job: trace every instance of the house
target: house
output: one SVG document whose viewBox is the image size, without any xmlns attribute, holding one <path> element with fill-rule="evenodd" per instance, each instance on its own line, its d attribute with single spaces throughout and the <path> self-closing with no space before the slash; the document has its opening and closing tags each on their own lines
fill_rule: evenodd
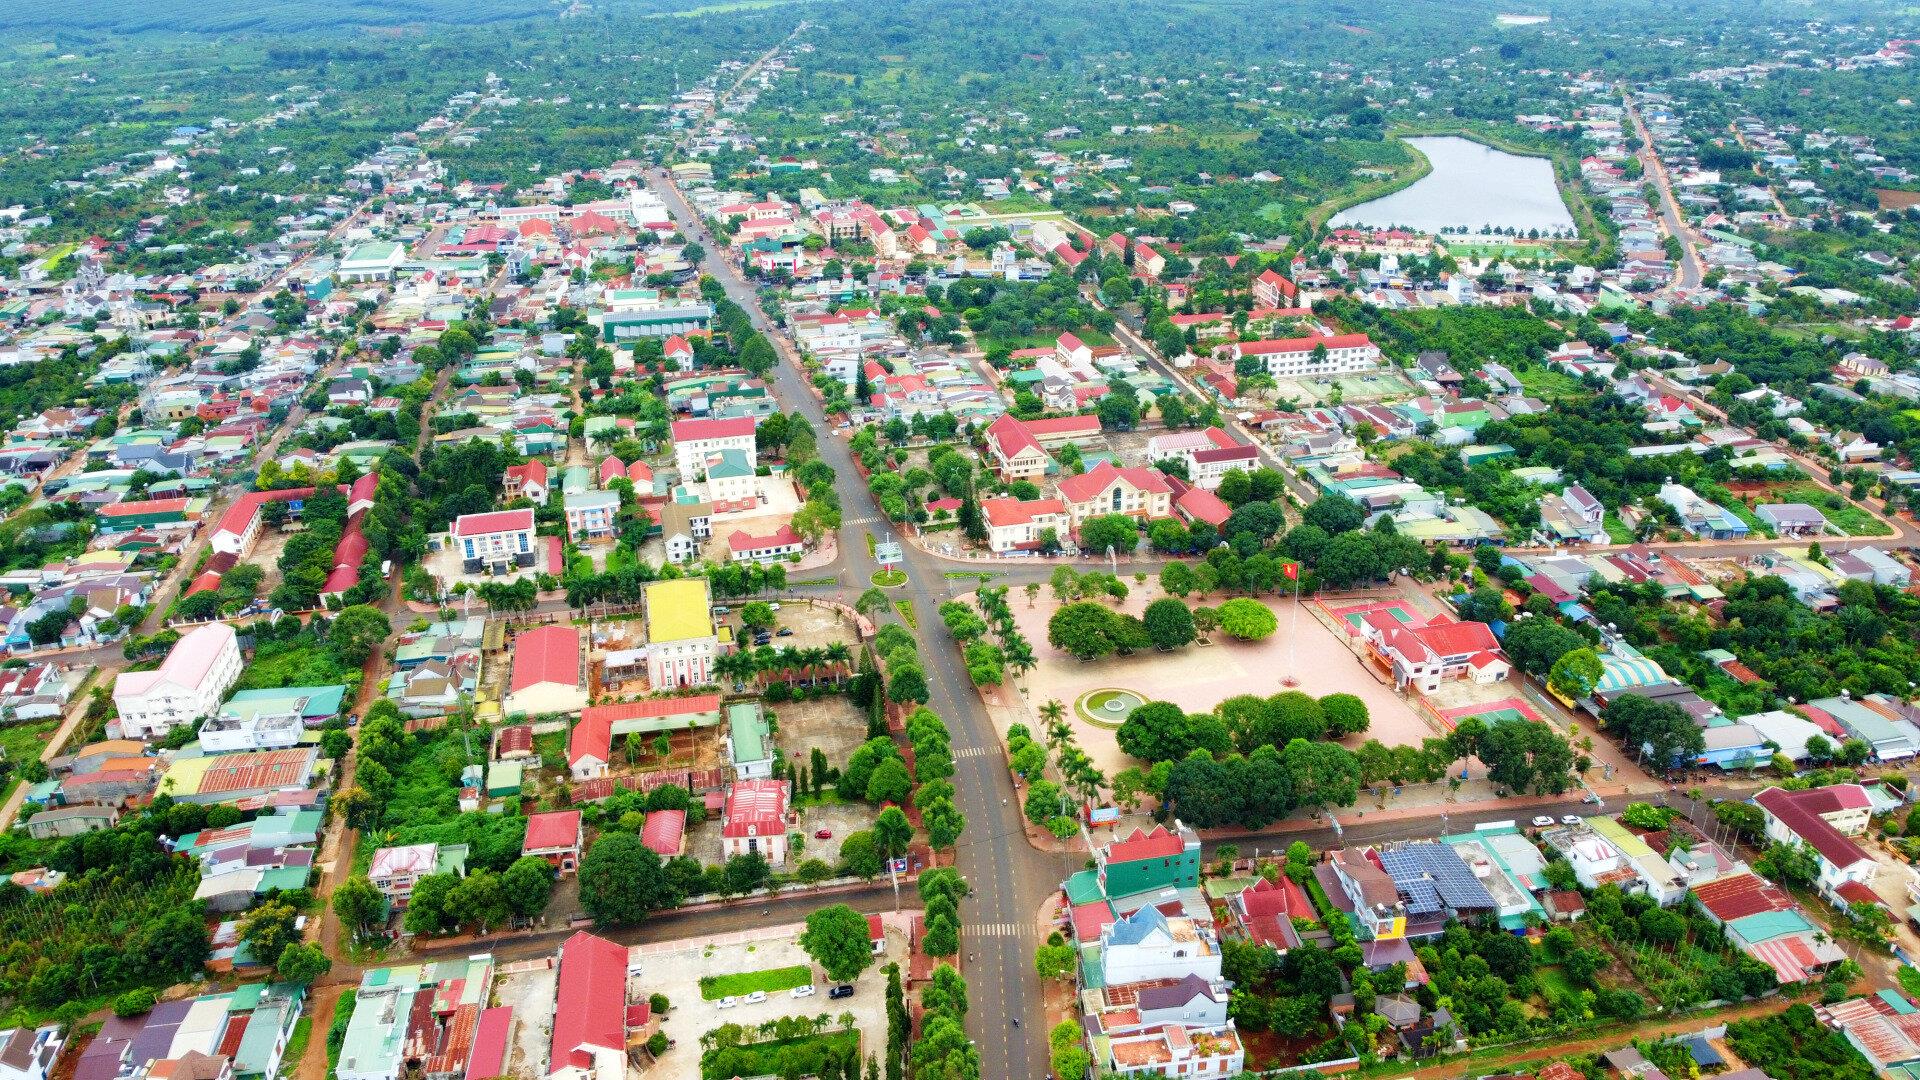
<svg viewBox="0 0 1920 1080">
<path fill-rule="evenodd" d="M 41 662 L 0 671 L 0 710 L 8 711 L 17 722 L 49 718 L 62 715 L 78 681 L 67 677 L 67 669 L 58 663 Z"/>
<path fill-rule="evenodd" d="M 1120 468 L 1104 460 L 1088 472 L 1062 479 L 1058 486 L 1067 508 L 1070 527 L 1077 531 L 1086 520 L 1097 516 L 1122 515 L 1141 521 L 1150 521 L 1171 516 L 1172 490 L 1165 475 L 1157 470 L 1141 467 Z"/>
<path fill-rule="evenodd" d="M 1218 940 L 1211 926 L 1182 915 L 1169 916 L 1155 904 L 1147 904 L 1103 927 L 1100 936 L 1102 967 L 1106 985 L 1113 986 L 1162 980 L 1180 980 L 1192 975 L 1213 983 L 1221 978 L 1222 953 Z"/>
<path fill-rule="evenodd" d="M 796 559 L 805 552 L 805 542 L 789 525 L 784 524 L 767 536 L 753 536 L 742 530 L 735 530 L 728 539 L 731 561 L 768 563 Z"/>
<path fill-rule="evenodd" d="M 568 742 L 569 770 L 575 781 L 604 777 L 612 760 L 614 740 L 633 734 L 647 735 L 718 725 L 721 717 L 720 697 L 716 693 L 683 697 L 657 698 L 587 707 L 570 734 Z"/>
<path fill-rule="evenodd" d="M 1235 1028 L 1231 1024 L 1209 1029 L 1174 1024 L 1167 1024 L 1118 1035 L 1095 1044 L 1104 1051 L 1095 1061 L 1104 1074 L 1131 1076 L 1155 1075 L 1169 1078 L 1218 1077 L 1224 1078 L 1241 1075 L 1245 1062 L 1245 1051 Z"/>
<path fill-rule="evenodd" d="M 622 1080 L 627 1074 L 630 1031 L 651 1024 L 650 1013 L 644 1004 L 629 1005 L 627 991 L 629 951 L 625 946 L 580 930 L 560 946 L 547 1076 L 556 1080 Z"/>
<path fill-rule="evenodd" d="M 1318 377 L 1370 370 L 1380 364 L 1381 352 L 1365 333 L 1337 335 L 1317 334 L 1303 337 L 1234 343 L 1220 347 L 1214 354 L 1236 364 L 1243 358 L 1255 359 L 1275 378 Z"/>
<path fill-rule="evenodd" d="M 754 434 L 757 422 L 751 417 L 689 419 L 673 421 L 670 431 L 678 469 L 683 483 L 705 478 L 707 463 L 711 455 L 727 451 L 736 451 L 744 455 L 749 469 L 756 467 L 756 448 Z"/>
<path fill-rule="evenodd" d="M 726 738 L 727 759 L 738 780 L 766 779 L 772 776 L 775 760 L 769 724 L 757 701 L 742 701 L 727 708 L 729 734 Z"/>
<path fill-rule="evenodd" d="M 789 789 L 785 780 L 759 779 L 735 782 L 725 793 L 723 806 L 722 853 L 727 859 L 742 854 L 759 854 L 776 868 L 785 863 L 787 851 L 787 810 L 789 803 Z"/>
<path fill-rule="evenodd" d="M 643 592 L 649 642 L 649 681 L 656 690 L 707 685 L 713 681 L 712 665 L 720 647 L 712 615 L 707 582 L 703 576 L 648 583 Z"/>
<path fill-rule="evenodd" d="M 451 530 L 451 536 L 467 573 L 496 573 L 534 566 L 536 557 L 534 544 L 535 512 L 531 507 L 458 516 Z"/>
<path fill-rule="evenodd" d="M 641 834 L 641 843 L 664 859 L 668 859 L 685 853 L 686 811 L 663 809 L 647 813 Z"/>
<path fill-rule="evenodd" d="M 1054 462 L 1028 427 L 1010 413 L 1002 413 L 985 430 L 985 441 L 993 468 L 1003 481 L 1039 480 L 1053 467 Z"/>
<path fill-rule="evenodd" d="M 1804 503 L 1762 503 L 1754 506 L 1753 513 L 1780 537 L 1804 537 L 1824 535 L 1829 529 L 1829 525 L 1821 510 Z"/>
<path fill-rule="evenodd" d="M 1202 431 L 1170 432 L 1154 436 L 1147 443 L 1146 456 L 1149 465 L 1165 461 L 1179 461 L 1185 466 L 1187 482 L 1206 491 L 1216 489 L 1229 471 L 1236 469 L 1250 472 L 1257 464 L 1257 450 L 1252 445 L 1240 445 L 1225 431 L 1217 427 L 1210 427 Z"/>
<path fill-rule="evenodd" d="M 1176 820 L 1172 828 L 1157 825 L 1149 831 L 1136 830 L 1125 838 L 1110 841 L 1094 852 L 1094 875 L 1103 895 L 1117 898 L 1170 889 L 1199 887 L 1200 845 L 1198 835 Z"/>
<path fill-rule="evenodd" d="M 205 721 L 199 730 L 199 742 L 204 751 L 217 753 L 288 748 L 299 744 L 309 727 L 317 727 L 340 712 L 346 688 L 343 684 L 327 687 L 290 687 L 242 691 L 222 706 L 218 714 Z"/>
<path fill-rule="evenodd" d="M 258 1080 L 277 1076 L 304 1003 L 306 989 L 291 983 L 253 983 L 223 992 L 161 1002 L 148 1012 L 132 1017 L 109 1017 L 74 1064 L 74 1080 Z"/>
<path fill-rule="evenodd" d="M 1658 498 L 1674 510 L 1683 528 L 1698 538 L 1720 540 L 1744 539 L 1751 529 L 1744 521 L 1729 511 L 1703 498 L 1682 485 L 1667 482 L 1659 489 Z"/>
<path fill-rule="evenodd" d="M 612 539 L 616 532 L 615 526 L 621 503 L 620 493 L 610 490 L 591 490 L 583 492 L 570 492 L 563 495 L 563 508 L 569 538 L 576 543 Z"/>
<path fill-rule="evenodd" d="M 1839 891 L 1846 882 L 1870 883 L 1877 863 L 1851 838 L 1865 833 L 1872 804 L 1866 792 L 1859 784 L 1841 784 L 1796 791 L 1770 787 L 1756 794 L 1751 801 L 1761 809 L 1765 818 L 1765 834 L 1770 841 L 1805 844 L 1818 858 L 1820 869 L 1817 885 L 1824 896 L 1844 908 Z"/>
<path fill-rule="evenodd" d="M 1511 669 L 1487 623 L 1435 621 L 1419 626 L 1404 624 L 1385 612 L 1370 612 L 1363 618 L 1361 630 L 1373 660 L 1391 673 L 1398 688 L 1415 687 L 1423 693 L 1437 693 L 1442 681 L 1467 677 L 1480 684 L 1505 680 Z"/>
<path fill-rule="evenodd" d="M 118 823 L 119 811 L 115 807 L 96 805 L 75 805 L 39 811 L 25 821 L 28 833 L 33 839 L 42 840 L 82 835 L 89 832 L 113 828 Z"/>
<path fill-rule="evenodd" d="M 1293 918 L 1317 918 L 1311 903 L 1299 886 L 1283 876 L 1270 879 L 1262 878 L 1228 898 L 1228 908 L 1240 930 L 1250 941 L 1284 952 L 1299 945 L 1301 940 L 1293 924 Z"/>
<path fill-rule="evenodd" d="M 1540 500 L 1539 507 L 1543 527 L 1557 540 L 1572 542 L 1605 543 L 1609 538 L 1604 526 L 1605 506 L 1581 485 L 1573 484 L 1565 487 L 1559 495 L 1547 495 Z"/>
<path fill-rule="evenodd" d="M 1057 498 L 1024 500 L 1008 497 L 982 499 L 979 505 L 988 528 L 988 549 L 998 554 L 1019 550 L 1037 550 L 1043 547 L 1050 531 L 1056 544 L 1070 530 L 1065 502 Z"/>
<path fill-rule="evenodd" d="M 1252 292 L 1256 307 L 1269 309 L 1290 308 L 1297 306 L 1298 288 L 1296 283 L 1269 267 L 1253 279 Z"/>
<path fill-rule="evenodd" d="M 398 909 L 405 907 L 418 880 L 432 874 L 451 874 L 464 877 L 469 848 L 465 845 L 444 845 L 429 842 L 419 844 L 382 848 L 375 851 L 368 872 L 369 881 Z"/>
<path fill-rule="evenodd" d="M 561 876 L 571 875 L 578 867 L 583 845 L 583 814 L 577 809 L 532 814 L 528 818 L 522 854 L 540 857 L 553 865 Z"/>
<path fill-rule="evenodd" d="M 495 965 L 490 954 L 482 954 L 368 970 L 362 975 L 340 1047 L 336 1076 L 341 1080 L 400 1080 L 407 1076 L 425 1080 L 473 1080 L 499 1074 L 501 1067 L 487 1058 L 490 1045 L 494 1058 L 504 1055 L 506 1031 L 503 1023 L 512 1009 L 487 1009 Z"/>
<path fill-rule="evenodd" d="M 571 625 L 553 624 L 523 632 L 513 642 L 510 679 L 504 705 L 506 712 L 534 716 L 546 714 L 578 712 L 587 705 L 586 683 L 582 672 L 581 633 Z"/>
<path fill-rule="evenodd" d="M 16 1028 L 0 1031 L 0 1080 L 47 1080 L 54 1063 L 65 1044 L 60 1025 L 52 1024 L 36 1028 Z"/>
<path fill-rule="evenodd" d="M 235 631 L 225 623 L 210 623 L 194 628 L 176 642 L 159 668 L 148 672 L 124 672 L 117 677 L 112 695 L 119 714 L 119 731 L 128 738 L 160 738 L 177 726 L 193 724 L 218 712 L 222 696 L 240 679 L 242 660 Z"/>
<path fill-rule="evenodd" d="M 1439 932 L 1450 919 L 1470 920 L 1478 916 L 1496 913 L 1500 907 L 1485 885 L 1451 845 L 1432 841 L 1407 841 L 1370 849 L 1370 858 L 1389 876 L 1408 921 L 1406 935 L 1415 937 Z"/>
<path fill-rule="evenodd" d="M 508 502 L 518 498 L 526 498 L 538 504 L 545 504 L 549 493 L 548 468 L 544 461 L 534 458 L 521 465 L 511 466 L 505 470 L 503 478 L 503 491 Z"/>
</svg>

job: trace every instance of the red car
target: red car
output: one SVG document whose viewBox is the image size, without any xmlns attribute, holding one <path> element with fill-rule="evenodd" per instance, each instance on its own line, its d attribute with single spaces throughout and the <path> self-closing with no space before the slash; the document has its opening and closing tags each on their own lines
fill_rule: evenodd
<svg viewBox="0 0 1920 1080">
<path fill-rule="evenodd" d="M 832 833 L 830 829 L 822 829 L 817 831 L 814 835 L 814 838 L 823 840 L 832 838 Z"/>
</svg>

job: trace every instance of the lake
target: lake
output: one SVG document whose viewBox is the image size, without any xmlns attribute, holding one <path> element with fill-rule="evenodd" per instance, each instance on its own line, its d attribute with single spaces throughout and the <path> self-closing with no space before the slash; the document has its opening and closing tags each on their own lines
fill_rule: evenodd
<svg viewBox="0 0 1920 1080">
<path fill-rule="evenodd" d="M 1510 154 L 1462 137 L 1451 136 L 1407 138 L 1404 142 L 1431 161 L 1432 172 L 1404 189 L 1343 211 L 1332 218 L 1332 226 L 1375 228 L 1401 227 L 1425 233 L 1479 233 L 1491 227 L 1575 234 L 1575 224 L 1556 186 L 1550 160 Z"/>
</svg>

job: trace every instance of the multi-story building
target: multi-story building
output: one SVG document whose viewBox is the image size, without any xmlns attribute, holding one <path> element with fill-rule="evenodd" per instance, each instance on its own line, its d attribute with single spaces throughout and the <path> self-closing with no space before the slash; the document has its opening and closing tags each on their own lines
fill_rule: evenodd
<svg viewBox="0 0 1920 1080">
<path fill-rule="evenodd" d="M 1216 489 L 1230 470 L 1250 471 L 1257 465 L 1257 450 L 1253 446 L 1239 444 L 1222 428 L 1210 427 L 1202 431 L 1169 432 L 1155 436 L 1148 441 L 1146 455 L 1150 464 L 1165 461 L 1179 461 L 1185 464 L 1188 481 L 1194 486 L 1208 490 Z"/>
<path fill-rule="evenodd" d="M 1380 363 L 1381 352 L 1365 333 L 1337 335 L 1321 335 L 1230 344 L 1222 347 L 1217 354 L 1237 363 L 1242 357 L 1251 357 L 1261 362 L 1268 374 L 1276 378 L 1317 377 L 1358 372 L 1372 369 Z"/>
<path fill-rule="evenodd" d="M 712 664 L 718 652 L 718 637 L 713 621 L 706 578 L 694 577 L 648 583 L 644 595 L 649 642 L 648 663 L 650 684 L 656 689 L 703 686 L 713 681 Z"/>
<path fill-rule="evenodd" d="M 1840 890 L 1847 883 L 1868 884 L 1878 864 L 1851 838 L 1866 832 L 1872 805 L 1865 789 L 1859 784 L 1842 784 L 1797 791 L 1769 787 L 1752 798 L 1764 814 L 1767 839 L 1788 844 L 1804 844 L 1818 858 L 1820 869 L 1817 885 L 1823 894 L 1844 906 Z"/>
<path fill-rule="evenodd" d="M 733 449 L 745 455 L 749 468 L 757 467 L 755 436 L 756 421 L 750 417 L 702 418 L 675 421 L 670 428 L 678 469 L 683 483 L 704 477 L 708 455 Z"/>
<path fill-rule="evenodd" d="M 756 779 L 737 782 L 726 792 L 723 815 L 723 856 L 729 858 L 744 854 L 758 854 L 776 867 L 784 864 L 787 852 L 787 833 L 786 816 L 789 799 L 788 785 L 784 780 Z"/>
<path fill-rule="evenodd" d="M 451 532 L 452 539 L 468 573 L 509 571 L 516 568 L 533 567 L 536 559 L 534 542 L 535 512 L 532 508 L 517 509 L 462 515 L 455 520 Z"/>
<path fill-rule="evenodd" d="M 620 508 L 620 497 L 617 491 L 603 490 L 591 490 L 583 492 L 568 493 L 563 496 L 565 518 L 570 539 L 577 543 L 592 540 L 609 539 L 615 535 L 615 521 Z"/>
<path fill-rule="evenodd" d="M 1111 515 L 1121 515 L 1144 521 L 1149 521 L 1171 516 L 1172 490 L 1165 475 L 1157 470 L 1142 467 L 1120 468 L 1103 461 L 1091 471 L 1060 480 L 1059 489 L 1067 505 L 1070 527 L 1076 530 L 1090 518 Z"/>
<path fill-rule="evenodd" d="M 452 874 L 464 877 L 469 848 L 465 845 L 445 845 L 429 842 L 420 844 L 382 848 L 375 851 L 368 872 L 369 881 L 397 908 L 404 908 L 420 878 L 433 874 Z"/>
<path fill-rule="evenodd" d="M 155 671 L 122 673 L 116 680 L 113 695 L 119 714 L 120 731 L 127 737 L 148 739 L 161 737 L 177 726 L 193 724 L 218 713 L 223 695 L 237 682 L 242 670 L 242 659 L 234 629 L 223 623 L 211 623 L 193 629 L 176 642 L 165 661 Z"/>
<path fill-rule="evenodd" d="M 1062 500 L 1053 498 L 1028 500 L 1005 497 L 980 500 L 980 508 L 988 529 L 988 548 L 998 554 L 1019 550 L 1036 550 L 1041 547 L 1046 533 L 1051 530 L 1056 541 L 1064 539 L 1070 529 L 1066 506 Z"/>
</svg>

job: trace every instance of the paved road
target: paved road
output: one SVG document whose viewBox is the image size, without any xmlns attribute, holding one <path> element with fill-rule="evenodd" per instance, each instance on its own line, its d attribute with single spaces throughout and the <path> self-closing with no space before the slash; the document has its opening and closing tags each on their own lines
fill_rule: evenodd
<svg viewBox="0 0 1920 1080">
<path fill-rule="evenodd" d="M 956 761 L 958 804 L 969 825 L 957 852 L 958 865 L 975 890 L 962 912 L 968 928 L 1005 923 L 1034 926 L 1041 906 L 1067 875 L 1084 863 L 1084 856 L 1041 853 L 1025 843 L 1023 823 L 992 722 L 966 674 L 955 644 L 934 610 L 955 591 L 943 576 L 950 564 L 905 544 L 909 584 L 892 595 L 914 604 L 933 708 L 949 724 Z M 990 937 L 963 930 L 963 955 L 976 958 L 965 966 L 973 990 L 969 1029 L 980 1048 L 984 1077 L 1042 1076 L 1047 1070 L 1044 1036 L 1030 1028 L 1015 1030 L 1011 1021 L 1041 1016 L 1042 990 L 1031 956 L 1039 940 L 1037 931 L 1027 937 Z M 820 456 L 839 475 L 844 520 L 881 519 L 877 505 L 857 472 L 845 442 L 833 435 L 818 401 L 800 373 L 795 351 L 761 313 L 757 294 L 717 253 L 717 248 L 679 192 L 654 173 L 648 182 L 662 198 L 685 235 L 697 238 L 708 251 L 703 269 L 725 286 L 729 297 L 751 315 L 755 325 L 773 341 L 785 360 L 773 373 L 774 388 L 781 401 L 801 411 L 820 434 Z M 846 524 L 838 534 L 837 595 L 848 602 L 867 587 L 875 565 L 867 554 L 866 528 Z M 1043 577 L 1051 566 L 1028 570 Z"/>
<path fill-rule="evenodd" d="M 1679 213 L 1666 167 L 1658 153 L 1638 107 L 1629 100 L 1627 107 L 1636 133 L 1643 144 L 1639 155 L 1645 176 L 1653 180 L 1660 195 L 1662 219 L 1669 234 L 1680 241 L 1683 253 L 1674 285 L 1683 290 L 1699 288 L 1705 275 L 1697 250 L 1696 238 Z"/>
</svg>

